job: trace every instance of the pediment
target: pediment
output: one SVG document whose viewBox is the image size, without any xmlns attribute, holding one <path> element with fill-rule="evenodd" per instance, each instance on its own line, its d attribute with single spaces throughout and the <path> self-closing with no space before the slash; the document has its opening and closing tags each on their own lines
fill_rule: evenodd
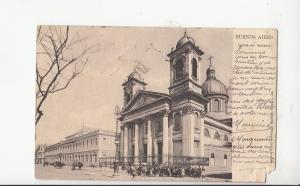
<svg viewBox="0 0 300 186">
<path fill-rule="evenodd" d="M 164 97 L 168 97 L 169 95 L 161 93 L 145 91 L 143 90 L 144 91 L 139 91 L 132 99 L 124 108 L 122 112 L 126 112 L 137 109 L 138 108 L 156 101 L 157 100 Z"/>
</svg>

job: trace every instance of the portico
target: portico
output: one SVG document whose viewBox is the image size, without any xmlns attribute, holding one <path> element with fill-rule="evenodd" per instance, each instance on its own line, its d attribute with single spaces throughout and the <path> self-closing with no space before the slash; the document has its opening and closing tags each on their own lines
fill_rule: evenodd
<svg viewBox="0 0 300 186">
<path fill-rule="evenodd" d="M 123 161 L 140 162 L 146 162 L 150 163 L 155 162 L 160 162 L 164 163 L 169 162 L 173 162 L 173 156 L 198 157 L 204 157 L 204 115 L 201 107 L 192 106 L 188 105 L 184 105 L 180 108 L 173 110 L 170 109 L 168 104 L 169 98 L 165 97 L 164 99 L 159 99 L 150 103 L 152 109 L 148 110 L 149 104 L 142 105 L 138 100 L 141 105 L 124 113 L 121 119 L 121 156 L 126 157 Z M 174 141 L 180 141 L 182 147 L 181 152 L 174 150 L 173 145 Z M 146 98 L 141 94 L 147 94 L 147 92 L 141 91 L 136 99 Z M 199 141 L 199 150 L 195 151 L 195 141 Z M 179 124 L 177 116 L 179 113 Z M 180 125 L 179 129 L 177 125 L 179 125 Z"/>
<path fill-rule="evenodd" d="M 132 157 L 125 160 L 125 161 L 134 160 L 134 162 L 145 161 L 149 162 L 156 161 L 167 162 L 169 154 L 169 148 L 168 144 L 171 137 L 172 133 L 169 133 L 169 118 L 170 110 L 168 106 L 164 104 L 162 104 L 155 109 L 150 112 L 142 109 L 133 113 L 130 112 L 124 115 L 123 120 L 121 123 L 121 134 L 123 143 L 121 149 L 123 149 L 123 157 Z"/>
</svg>

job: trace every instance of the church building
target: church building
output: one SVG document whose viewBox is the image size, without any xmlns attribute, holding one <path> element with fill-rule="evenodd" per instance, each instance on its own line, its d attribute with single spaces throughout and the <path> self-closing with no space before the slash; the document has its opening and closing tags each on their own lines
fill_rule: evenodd
<svg viewBox="0 0 300 186">
<path fill-rule="evenodd" d="M 200 75 L 206 69 L 200 69 L 202 61 L 201 57 L 204 53 L 196 44 L 193 38 L 185 32 L 182 38 L 178 41 L 175 49 L 168 54 L 170 66 L 170 79 L 169 94 L 146 90 L 146 83 L 141 75 L 136 71 L 131 73 L 128 77 L 127 81 L 122 84 L 124 92 L 124 102 L 123 107 L 119 114 L 118 121 L 120 125 L 121 133 L 120 146 L 120 155 L 125 162 L 158 162 L 171 164 L 182 162 L 199 162 L 210 167 L 222 168 L 231 170 L 231 145 L 232 119 L 228 112 L 228 105 L 229 98 L 226 87 L 221 81 L 217 79 L 216 69 L 210 64 L 206 72 L 206 79 L 201 82 Z"/>
</svg>

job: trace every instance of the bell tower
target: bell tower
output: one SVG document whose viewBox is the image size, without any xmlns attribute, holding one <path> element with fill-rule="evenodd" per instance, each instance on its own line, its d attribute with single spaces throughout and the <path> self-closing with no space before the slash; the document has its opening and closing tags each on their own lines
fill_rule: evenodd
<svg viewBox="0 0 300 186">
<path fill-rule="evenodd" d="M 169 91 L 171 96 L 176 96 L 189 91 L 192 91 L 197 94 L 201 95 L 200 76 L 200 65 L 201 57 L 204 53 L 195 43 L 194 39 L 188 35 L 185 30 L 183 37 L 177 42 L 175 51 L 172 47 L 172 51 L 168 54 L 170 65 L 170 84 Z"/>
<path fill-rule="evenodd" d="M 145 90 L 145 86 L 147 85 L 144 81 L 142 77 L 139 73 L 134 71 L 129 75 L 127 80 L 122 84 L 124 92 L 124 102 L 123 100 L 124 106 L 125 106 L 139 90 Z"/>
</svg>

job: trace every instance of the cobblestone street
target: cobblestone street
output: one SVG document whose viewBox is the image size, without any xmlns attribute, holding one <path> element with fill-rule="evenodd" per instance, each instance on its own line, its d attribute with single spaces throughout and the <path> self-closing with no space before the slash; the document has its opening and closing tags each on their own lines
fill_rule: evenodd
<svg viewBox="0 0 300 186">
<path fill-rule="evenodd" d="M 44 167 L 40 165 L 35 165 L 35 175 L 37 179 L 68 180 L 99 180 L 108 181 L 113 180 L 132 181 L 130 180 L 139 181 L 169 181 L 182 182 L 186 181 L 199 182 L 229 182 L 232 180 L 229 178 L 227 178 L 229 173 L 219 174 L 221 173 L 208 175 L 206 178 L 199 178 L 185 177 L 181 178 L 169 177 L 152 177 L 136 176 L 133 180 L 132 176 L 122 171 L 115 175 L 114 174 L 113 169 L 107 168 L 97 168 L 83 167 L 82 170 L 73 170 L 68 166 L 61 168 L 56 168 L 52 166 L 48 166 Z"/>
</svg>

